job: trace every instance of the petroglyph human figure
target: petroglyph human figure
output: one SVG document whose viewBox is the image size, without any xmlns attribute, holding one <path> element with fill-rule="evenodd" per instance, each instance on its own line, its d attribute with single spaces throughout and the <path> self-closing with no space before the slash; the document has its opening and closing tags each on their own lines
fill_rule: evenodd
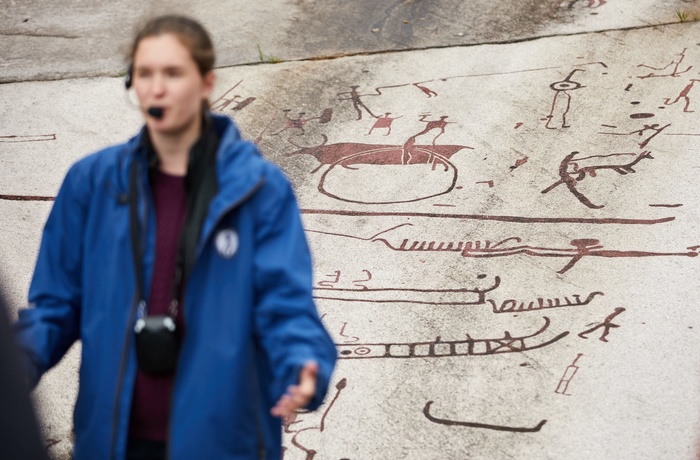
<svg viewBox="0 0 700 460">
<path fill-rule="evenodd" d="M 653 72 L 643 76 L 638 76 L 637 78 L 641 79 L 659 77 L 677 77 L 684 73 L 688 72 L 693 66 L 692 65 L 688 67 L 682 71 L 678 71 L 678 69 L 685 57 L 686 47 L 678 54 L 680 57 L 679 61 L 673 60 L 665 66 L 660 68 L 651 66 L 644 64 L 640 64 L 636 67 L 642 67 L 654 70 L 665 70 L 672 66 L 673 66 L 673 72 L 666 74 L 656 74 Z"/>
<path fill-rule="evenodd" d="M 357 121 L 362 119 L 362 109 L 366 110 L 368 114 L 374 118 L 379 118 L 373 114 L 369 108 L 362 102 L 362 97 L 373 96 L 377 96 L 381 94 L 366 94 L 360 95 L 357 91 L 358 85 L 354 85 L 350 87 L 351 91 L 336 94 L 339 96 L 344 96 L 347 95 L 347 97 L 341 98 L 338 99 L 342 101 L 349 100 L 353 102 L 353 106 L 357 113 Z"/>
<path fill-rule="evenodd" d="M 289 117 L 289 113 L 291 109 L 283 109 L 286 119 L 284 127 L 279 131 L 271 135 L 277 135 L 286 130 L 291 129 L 297 129 L 302 131 L 296 135 L 301 135 L 305 134 L 305 126 L 309 120 L 303 117 L 305 114 L 305 112 L 299 112 L 298 117 L 294 118 Z"/>
<path fill-rule="evenodd" d="M 237 103 L 229 110 L 234 111 L 239 111 L 246 107 L 256 99 L 255 97 L 250 97 L 243 99 L 241 95 L 236 94 L 231 98 L 226 98 L 222 97 L 215 106 L 212 107 L 212 110 L 217 111 L 224 111 L 231 103 Z"/>
<path fill-rule="evenodd" d="M 323 110 L 322 114 L 320 116 L 308 118 L 304 118 L 305 112 L 299 112 L 298 117 L 296 118 L 292 118 L 288 115 L 291 109 L 284 109 L 283 112 L 286 118 L 284 127 L 280 130 L 272 135 L 277 135 L 289 129 L 297 129 L 302 131 L 296 135 L 304 135 L 306 132 L 305 127 L 308 122 L 312 120 L 319 120 L 319 123 L 324 124 L 329 122 L 332 118 L 333 108 L 328 108 Z"/>
<path fill-rule="evenodd" d="M 250 97 L 243 99 L 241 95 L 237 94 L 230 96 L 234 91 L 242 82 L 241 80 L 218 99 L 212 103 L 212 111 L 222 111 L 228 107 L 231 104 L 235 102 L 237 104 L 231 108 L 231 111 L 237 111 L 241 110 L 257 99 L 254 97 Z"/>
<path fill-rule="evenodd" d="M 556 273 L 563 274 L 571 268 L 582 258 L 587 255 L 591 255 L 591 251 L 595 249 L 602 249 L 603 247 L 597 239 L 574 239 L 570 241 L 571 245 L 575 247 L 577 252 L 569 262 L 560 270 Z"/>
<path fill-rule="evenodd" d="M 467 246 L 462 253 L 462 257 L 499 257 L 523 254 L 531 256 L 544 257 L 571 257 L 570 261 L 557 273 L 562 274 L 570 269 L 585 256 L 602 257 L 606 258 L 635 257 L 675 256 L 690 257 L 698 257 L 698 246 L 688 247 L 686 252 L 653 252 L 630 250 L 610 250 L 604 249 L 597 239 L 572 239 L 569 244 L 575 249 L 566 249 L 542 247 L 526 245 L 520 245 L 512 247 L 504 247 L 499 249 L 487 248 L 475 249 Z"/>
<path fill-rule="evenodd" d="M 414 139 L 434 129 L 440 130 L 439 132 L 432 141 L 432 145 L 435 145 L 435 142 L 439 136 L 445 133 L 445 130 L 448 124 L 454 123 L 456 122 L 449 122 L 445 121 L 449 116 L 442 116 L 437 120 L 426 120 L 426 117 L 430 116 L 430 114 L 424 114 L 420 116 L 419 121 L 427 123 L 425 129 L 416 135 L 415 134 Z"/>
<path fill-rule="evenodd" d="M 691 79 L 689 83 L 680 93 L 676 99 L 672 102 L 670 102 L 670 98 L 664 98 L 664 105 L 672 105 L 678 103 L 681 99 L 685 99 L 685 105 L 683 111 L 684 113 L 691 113 L 695 110 L 688 110 L 691 101 L 689 95 L 690 92 L 693 87 L 694 83 L 700 81 L 700 80 L 696 79 Z"/>
<path fill-rule="evenodd" d="M 432 139 L 432 145 L 435 145 L 435 142 L 440 135 L 444 134 L 447 125 L 456 122 L 449 122 L 445 121 L 449 116 L 442 116 L 437 120 L 425 120 L 431 114 L 421 114 L 419 120 L 420 121 L 426 123 L 426 127 L 420 132 L 412 136 L 404 143 L 402 157 L 402 164 L 409 164 L 415 153 L 415 147 L 416 139 L 434 129 L 439 130 L 438 134 Z M 436 165 L 434 156 L 431 153 L 428 162 L 433 162 L 433 169 Z M 443 164 L 447 172 L 447 164 Z"/>
<path fill-rule="evenodd" d="M 614 312 L 607 316 L 604 321 L 589 329 L 578 334 L 578 336 L 582 338 L 587 339 L 586 335 L 600 328 L 604 328 L 603 334 L 598 339 L 604 342 L 609 342 L 606 338 L 609 333 L 611 328 L 616 328 L 621 327 L 618 325 L 611 322 L 617 316 L 626 310 L 624 307 L 619 307 L 615 308 Z"/>
<path fill-rule="evenodd" d="M 584 69 L 575 69 L 563 80 L 551 83 L 550 88 L 555 91 L 555 96 L 554 94 L 549 114 L 542 120 L 547 120 L 545 127 L 548 129 L 557 129 L 558 127 L 550 126 L 550 124 L 555 117 L 555 112 L 557 108 L 563 106 L 563 109 L 560 109 L 561 113 L 561 124 L 559 127 L 564 128 L 571 127 L 567 123 L 567 116 L 570 109 L 571 101 L 571 96 L 568 92 L 584 87 L 578 82 L 570 80 L 576 72 L 584 72 Z"/>
<path fill-rule="evenodd" d="M 438 93 L 424 86 L 414 82 L 413 86 L 417 87 L 419 89 L 430 98 L 434 96 L 438 96 Z"/>
<path fill-rule="evenodd" d="M 370 135 L 374 129 L 381 128 L 385 128 L 389 130 L 385 133 L 385 137 L 386 136 L 390 135 L 392 122 L 396 119 L 400 118 L 403 116 L 395 117 L 388 117 L 392 112 L 387 112 L 381 117 L 377 118 L 369 132 L 365 135 Z"/>
</svg>

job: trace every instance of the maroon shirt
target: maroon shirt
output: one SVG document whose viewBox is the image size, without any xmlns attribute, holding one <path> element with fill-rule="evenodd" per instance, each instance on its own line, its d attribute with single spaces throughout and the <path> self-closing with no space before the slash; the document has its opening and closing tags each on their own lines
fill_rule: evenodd
<svg viewBox="0 0 700 460">
<path fill-rule="evenodd" d="M 178 255 L 179 239 L 187 213 L 185 177 L 172 176 L 156 170 L 151 176 L 151 184 L 156 216 L 156 257 L 153 272 L 147 314 L 152 315 L 161 315 L 167 313 L 173 294 L 173 285 Z M 161 441 L 167 440 L 173 376 L 153 376 L 142 373 L 139 369 L 136 379 L 132 403 L 129 436 L 134 438 Z M 179 333 L 183 331 L 183 311 L 179 311 L 176 320 Z"/>
</svg>

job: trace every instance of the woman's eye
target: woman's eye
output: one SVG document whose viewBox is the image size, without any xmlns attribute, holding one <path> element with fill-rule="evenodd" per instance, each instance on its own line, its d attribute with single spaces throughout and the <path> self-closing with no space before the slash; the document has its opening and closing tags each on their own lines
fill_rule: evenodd
<svg viewBox="0 0 700 460">
<path fill-rule="evenodd" d="M 140 78 L 146 78 L 150 76 L 151 74 L 151 72 L 146 70 L 139 70 L 136 74 L 137 77 Z"/>
<path fill-rule="evenodd" d="M 168 77 L 178 77 L 182 75 L 182 73 L 177 69 L 171 69 L 166 72 L 166 73 Z"/>
</svg>

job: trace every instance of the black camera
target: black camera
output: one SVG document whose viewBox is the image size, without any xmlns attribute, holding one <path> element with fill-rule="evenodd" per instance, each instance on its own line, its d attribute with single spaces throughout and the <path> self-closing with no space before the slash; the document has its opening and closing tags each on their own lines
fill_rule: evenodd
<svg viewBox="0 0 700 460">
<path fill-rule="evenodd" d="M 155 315 L 139 318 L 134 326 L 136 352 L 139 369 L 147 374 L 161 376 L 172 375 L 176 369 L 179 347 L 176 324 L 173 317 L 169 315 Z"/>
</svg>

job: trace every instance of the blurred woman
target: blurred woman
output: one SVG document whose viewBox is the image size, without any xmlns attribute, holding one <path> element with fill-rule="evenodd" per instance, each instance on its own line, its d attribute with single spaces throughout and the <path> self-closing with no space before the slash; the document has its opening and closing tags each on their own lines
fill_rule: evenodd
<svg viewBox="0 0 700 460">
<path fill-rule="evenodd" d="M 293 192 L 283 172 L 262 158 L 254 145 L 241 139 L 231 119 L 209 112 L 208 99 L 214 87 L 214 50 L 206 30 L 194 20 L 179 16 L 162 16 L 147 23 L 136 36 L 131 49 L 127 86 L 136 92 L 146 124 L 139 134 L 124 144 L 110 147 L 76 163 L 67 173 L 46 225 L 29 294 L 30 308 L 22 311 L 16 326 L 31 382 L 36 385 L 41 375 L 58 362 L 76 339 L 82 342 L 79 390 L 74 416 L 75 458 L 280 459 L 281 418 L 300 408 L 316 409 L 324 398 L 336 357 L 335 348 L 320 320 L 312 299 L 311 259 Z"/>
</svg>

